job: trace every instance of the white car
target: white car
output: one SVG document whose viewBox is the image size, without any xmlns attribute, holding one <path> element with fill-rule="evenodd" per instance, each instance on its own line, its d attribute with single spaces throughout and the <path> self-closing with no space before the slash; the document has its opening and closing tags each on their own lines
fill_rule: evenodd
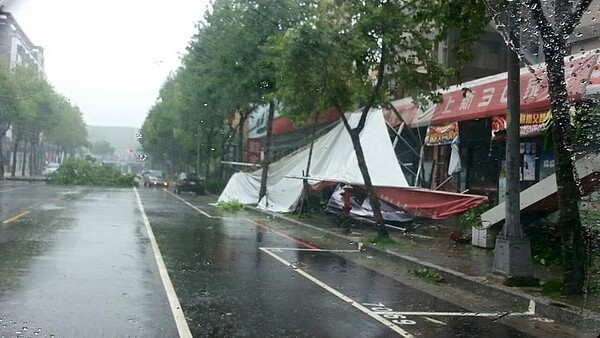
<svg viewBox="0 0 600 338">
<path fill-rule="evenodd" d="M 45 176 L 49 176 L 55 172 L 60 166 L 60 164 L 56 163 L 49 163 L 45 168 L 43 171 L 43 175 Z"/>
</svg>

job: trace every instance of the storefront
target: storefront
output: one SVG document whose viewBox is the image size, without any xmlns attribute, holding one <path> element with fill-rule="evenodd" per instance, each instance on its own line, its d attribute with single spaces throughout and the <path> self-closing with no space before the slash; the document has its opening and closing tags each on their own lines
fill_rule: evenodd
<svg viewBox="0 0 600 338">
<path fill-rule="evenodd" d="M 394 102 L 394 107 L 401 117 L 402 121 L 392 111 L 386 112 L 389 125 L 399 125 L 403 123 L 410 128 L 428 128 L 428 135 L 432 130 L 434 142 L 424 142 L 422 169 L 424 174 L 423 187 L 456 192 L 466 192 L 488 196 L 492 206 L 502 202 L 505 194 L 505 142 L 507 90 L 506 72 L 504 73 L 455 86 L 443 92 L 443 102 L 439 104 L 432 104 L 426 109 L 420 109 L 408 98 Z M 538 71 L 532 72 L 525 68 L 521 70 L 521 125 L 520 129 L 521 141 L 520 151 L 521 157 L 520 177 L 521 181 L 521 189 L 526 189 L 554 172 L 554 155 L 552 151 L 544 149 L 541 134 L 544 123 L 549 117 L 550 104 L 545 67 L 535 67 Z M 565 58 L 569 99 L 574 102 L 600 93 L 600 79 L 599 54 L 594 52 L 586 52 Z M 460 165 L 456 171 L 451 166 L 453 149 L 460 154 Z M 448 141 L 448 135 L 440 135 L 440 131 L 457 130 L 458 136 L 454 141 Z"/>
</svg>

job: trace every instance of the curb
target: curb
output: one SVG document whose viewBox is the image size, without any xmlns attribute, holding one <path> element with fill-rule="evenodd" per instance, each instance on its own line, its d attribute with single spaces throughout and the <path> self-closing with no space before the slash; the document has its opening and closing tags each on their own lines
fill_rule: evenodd
<svg viewBox="0 0 600 338">
<path fill-rule="evenodd" d="M 48 181 L 48 179 L 44 177 L 30 177 L 26 176 L 24 177 L 6 177 L 2 180 L 7 181 L 16 181 L 35 182 L 44 182 Z"/>
<path fill-rule="evenodd" d="M 474 277 L 455 270 L 424 261 L 414 257 L 378 248 L 368 244 L 364 244 L 365 248 L 373 254 L 383 258 L 400 261 L 406 265 L 421 268 L 427 268 L 441 275 L 452 284 L 477 294 L 494 297 L 504 304 L 526 308 L 531 300 L 536 303 L 535 313 L 539 316 L 552 318 L 566 324 L 572 325 L 587 330 L 598 330 L 600 326 L 600 314 L 584 309 L 580 309 L 573 306 L 545 298 L 528 294 L 524 292 L 504 286 L 484 282 L 481 278 Z M 255 207 L 249 209 L 268 215 L 276 219 L 284 220 L 328 235 L 347 243 L 349 238 L 343 235 L 313 225 L 289 218 L 281 214 L 262 210 Z"/>
</svg>

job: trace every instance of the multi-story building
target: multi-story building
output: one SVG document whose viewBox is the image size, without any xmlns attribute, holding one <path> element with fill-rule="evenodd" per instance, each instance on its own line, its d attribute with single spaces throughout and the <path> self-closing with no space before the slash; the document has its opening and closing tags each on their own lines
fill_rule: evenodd
<svg viewBox="0 0 600 338">
<path fill-rule="evenodd" d="M 11 13 L 3 11 L 3 8 L 11 2 L 0 0 L 0 67 L 8 67 L 12 69 L 20 65 L 25 65 L 29 67 L 33 67 L 43 74 L 44 71 L 44 57 L 43 48 L 33 44 Z M 14 151 L 12 139 L 12 129 L 7 129 L 10 125 L 5 121 L 0 121 L 0 142 L 3 142 L 2 150 L 1 154 L 5 171 L 14 164 L 11 162 L 13 158 L 10 154 Z M 23 161 L 23 153 L 18 151 L 16 159 L 16 167 L 18 168 Z"/>
<path fill-rule="evenodd" d="M 12 68 L 22 64 L 26 64 L 30 66 L 35 66 L 40 72 L 44 72 L 44 59 L 43 48 L 33 44 L 27 35 L 21 28 L 10 12 L 4 12 L 0 10 L 0 57 L 5 64 Z"/>
</svg>

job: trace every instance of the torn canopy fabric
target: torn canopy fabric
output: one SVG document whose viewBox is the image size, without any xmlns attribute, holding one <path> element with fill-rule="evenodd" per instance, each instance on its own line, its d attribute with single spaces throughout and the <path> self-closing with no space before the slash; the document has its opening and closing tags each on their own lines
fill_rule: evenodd
<svg viewBox="0 0 600 338">
<path fill-rule="evenodd" d="M 443 219 L 465 211 L 487 199 L 483 196 L 453 193 L 409 187 L 395 155 L 381 110 L 369 112 L 363 131 L 360 136 L 365 158 L 377 197 L 409 215 L 434 219 Z M 312 190 L 318 190 L 321 186 L 344 183 L 364 189 L 364 184 L 349 135 L 341 121 L 337 126 L 328 133 L 315 141 L 308 183 Z M 302 196 L 303 184 L 302 176 L 308 161 L 309 148 L 308 146 L 273 163 L 269 167 L 267 194 L 258 204 L 258 208 L 278 212 L 290 212 L 295 210 Z M 233 175 L 219 198 L 219 203 L 236 200 L 243 204 L 257 204 L 262 169 L 251 173 L 240 172 Z M 360 114 L 347 114 L 350 125 L 355 126 L 360 118 Z"/>
<path fill-rule="evenodd" d="M 309 185 L 316 186 L 324 181 L 331 182 L 342 182 L 354 185 L 365 185 L 362 177 L 350 137 L 341 121 L 332 130 L 315 141 L 311 161 Z M 375 110 L 368 113 L 364 128 L 360 135 L 360 139 L 368 169 L 374 186 L 400 187 L 409 187 L 406 179 L 397 160 L 381 110 Z M 267 188 L 267 194 L 258 204 L 258 208 L 278 212 L 290 212 L 296 209 L 302 195 L 303 185 L 302 175 L 306 170 L 309 154 L 309 145 L 269 165 L 269 169 Z M 223 202 L 236 200 L 243 204 L 255 204 L 258 200 L 262 169 L 249 173 L 239 172 L 233 175 L 219 198 L 219 202 Z M 354 127 L 358 124 L 361 114 L 346 114 L 350 126 Z"/>
</svg>

